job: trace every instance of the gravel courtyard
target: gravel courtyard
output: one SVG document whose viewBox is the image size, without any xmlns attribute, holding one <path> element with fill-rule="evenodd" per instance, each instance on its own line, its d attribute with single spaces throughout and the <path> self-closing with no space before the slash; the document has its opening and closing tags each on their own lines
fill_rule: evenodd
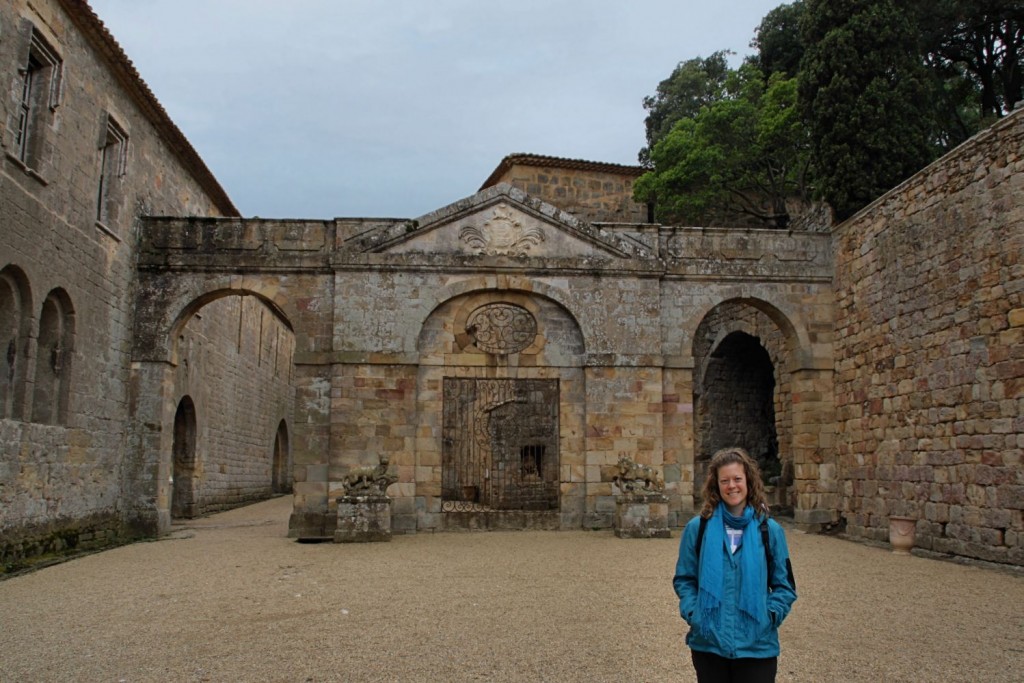
<svg viewBox="0 0 1024 683">
<path fill-rule="evenodd" d="M 184 681 L 594 681 L 694 681 L 671 583 L 678 539 L 616 539 L 611 532 L 516 532 L 417 534 L 374 544 L 302 544 L 285 537 L 291 502 L 286 496 L 191 522 L 162 540 L 117 548 L 0 582 L 0 681 Z M 889 553 L 888 549 L 789 531 L 799 598 L 782 632 L 779 681 L 1024 681 L 1024 578 L 1020 573 Z"/>
</svg>

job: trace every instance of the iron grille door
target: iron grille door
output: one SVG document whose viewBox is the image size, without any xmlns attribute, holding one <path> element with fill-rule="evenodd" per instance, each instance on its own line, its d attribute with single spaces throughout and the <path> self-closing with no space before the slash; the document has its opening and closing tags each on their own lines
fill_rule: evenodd
<svg viewBox="0 0 1024 683">
<path fill-rule="evenodd" d="M 499 379 L 445 378 L 443 390 L 442 510 L 446 511 L 499 509 L 506 510 L 558 510 L 559 477 L 558 438 L 558 379 Z"/>
</svg>

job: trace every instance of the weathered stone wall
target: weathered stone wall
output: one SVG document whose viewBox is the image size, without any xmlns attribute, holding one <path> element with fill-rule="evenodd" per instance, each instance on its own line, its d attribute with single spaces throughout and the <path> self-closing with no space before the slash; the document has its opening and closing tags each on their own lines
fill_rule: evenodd
<svg viewBox="0 0 1024 683">
<path fill-rule="evenodd" d="M 208 303 L 191 316 L 178 339 L 177 367 L 172 377 L 175 404 L 187 395 L 194 404 L 198 429 L 195 443 L 196 461 L 192 489 L 195 516 L 271 496 L 274 439 L 281 421 L 290 424 L 293 407 L 291 377 L 293 369 L 294 335 L 283 322 L 255 296 L 228 296 Z"/>
<path fill-rule="evenodd" d="M 918 546 L 1000 562 L 1024 563 L 1024 467 L 1024 202 L 1024 112 L 1018 111 L 911 178 L 836 229 L 836 398 L 841 511 L 848 521 L 848 533 L 878 539 L 887 539 L 889 515 L 916 517 Z"/>
<path fill-rule="evenodd" d="M 780 434 L 795 464 L 820 462 L 824 449 L 817 435 L 829 433 L 825 395 L 831 375 L 831 270 L 827 235 L 665 228 L 623 237 L 588 225 L 507 185 L 456 203 L 416 222 L 349 219 L 328 223 L 294 221 L 161 219 L 148 221 L 140 262 L 143 321 L 135 341 L 138 361 L 172 356 L 149 331 L 172 328 L 181 311 L 219 290 L 248 291 L 271 300 L 295 329 L 295 504 L 290 533 L 300 537 L 331 537 L 342 479 L 353 466 L 372 466 L 385 454 L 400 480 L 390 488 L 395 531 L 459 527 L 457 515 L 441 512 L 444 378 L 558 380 L 559 509 L 553 514 L 504 514 L 498 524 L 538 524 L 548 528 L 608 528 L 614 523 L 616 464 L 623 453 L 664 473 L 671 524 L 681 523 L 693 507 L 693 372 L 715 345 L 694 340 L 736 329 L 759 337 L 769 350 L 781 389 L 802 399 L 805 422 L 798 422 L 779 400 Z M 529 310 L 539 325 L 532 347 L 506 355 L 484 353 L 473 346 L 468 317 L 487 303 L 507 303 Z M 467 253 L 459 237 L 472 227 L 483 236 L 489 221 L 499 220 L 539 239 L 528 257 Z M 822 484 L 811 469 L 795 486 L 806 512 L 818 513 Z M 805 374 L 818 393 L 798 391 L 795 373 Z M 742 302 L 743 315 L 722 315 L 736 306 L 727 302 Z"/>
<path fill-rule="evenodd" d="M 15 379 L 0 418 L 0 558 L 5 565 L 31 555 L 107 544 L 122 533 L 119 501 L 128 412 L 129 361 L 138 216 L 143 213 L 222 215 L 215 201 L 170 149 L 149 119 L 58 2 L 16 0 L 0 4 L 0 231 L 0 299 L 18 299 L 12 319 L 0 321 L 4 352 L 13 341 Z M 30 25 L 62 61 L 61 84 L 52 103 L 43 102 L 32 139 L 39 143 L 27 163 L 20 159 L 16 142 L 23 68 L 29 55 Z M 110 178 L 111 204 L 102 221 L 97 220 L 100 149 L 109 116 L 128 136 L 123 176 Z M 58 355 L 51 346 L 38 349 L 44 301 L 54 292 L 67 330 Z M 41 412 L 40 382 L 60 382 L 60 408 Z M 5 374 L 12 369 L 3 358 Z"/>
</svg>

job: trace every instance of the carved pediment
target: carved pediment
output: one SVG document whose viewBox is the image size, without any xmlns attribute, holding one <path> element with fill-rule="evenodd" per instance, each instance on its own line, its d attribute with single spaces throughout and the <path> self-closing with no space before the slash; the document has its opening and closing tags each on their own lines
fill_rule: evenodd
<svg viewBox="0 0 1024 683">
<path fill-rule="evenodd" d="M 447 255 L 608 259 L 650 256 L 645 247 L 590 224 L 505 184 L 500 184 L 413 221 L 395 222 L 387 226 L 358 235 L 347 241 L 346 246 L 353 251 L 392 254 L 443 254 Z"/>
</svg>

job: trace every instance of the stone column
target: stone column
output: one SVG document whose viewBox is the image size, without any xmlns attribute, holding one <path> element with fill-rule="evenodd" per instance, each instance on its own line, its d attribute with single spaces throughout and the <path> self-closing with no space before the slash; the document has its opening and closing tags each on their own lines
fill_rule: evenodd
<svg viewBox="0 0 1024 683">
<path fill-rule="evenodd" d="M 289 522 L 288 537 L 302 539 L 315 539 L 328 538 L 333 533 L 334 519 L 328 525 L 328 457 L 330 445 L 331 386 L 329 365 L 306 365 L 297 363 L 295 369 L 296 398 L 295 403 L 293 454 L 293 510 Z"/>
<path fill-rule="evenodd" d="M 169 392 L 173 387 L 173 366 L 163 361 L 134 362 L 131 372 L 129 394 L 132 407 L 129 424 L 122 488 L 124 499 L 123 521 L 131 536 L 153 536 L 168 533 L 171 525 L 170 513 L 173 435 L 175 406 Z"/>
</svg>

